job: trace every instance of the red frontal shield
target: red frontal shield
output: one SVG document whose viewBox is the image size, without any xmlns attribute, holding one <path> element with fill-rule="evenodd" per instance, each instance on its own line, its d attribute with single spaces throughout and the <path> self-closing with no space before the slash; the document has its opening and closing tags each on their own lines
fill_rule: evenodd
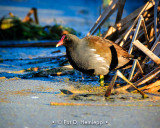
<svg viewBox="0 0 160 128">
<path fill-rule="evenodd" d="M 63 45 L 64 42 L 63 41 L 65 37 L 65 35 L 63 35 L 61 39 L 56 46 L 57 47 Z"/>
</svg>

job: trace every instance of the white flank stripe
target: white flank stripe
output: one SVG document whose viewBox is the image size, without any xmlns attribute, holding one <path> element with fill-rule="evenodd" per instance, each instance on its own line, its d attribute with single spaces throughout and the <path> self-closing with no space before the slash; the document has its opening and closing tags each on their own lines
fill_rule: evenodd
<svg viewBox="0 0 160 128">
<path fill-rule="evenodd" d="M 106 68 L 102 67 L 99 68 L 106 70 Z"/>
<path fill-rule="evenodd" d="M 92 51 L 96 51 L 96 49 L 89 49 Z"/>
</svg>

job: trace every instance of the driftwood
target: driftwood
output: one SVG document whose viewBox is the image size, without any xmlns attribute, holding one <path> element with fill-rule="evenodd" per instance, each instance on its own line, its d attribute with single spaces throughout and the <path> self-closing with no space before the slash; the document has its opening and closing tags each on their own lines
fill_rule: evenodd
<svg viewBox="0 0 160 128">
<path fill-rule="evenodd" d="M 141 66 L 143 70 L 145 68 L 145 64 L 149 58 L 148 56 L 143 60 L 142 66 Z M 138 71 L 134 76 L 131 81 L 135 81 L 138 77 L 140 75 L 140 71 Z M 156 45 L 158 41 L 158 37 L 157 39 L 154 44 L 156 44 L 152 46 L 151 51 L 154 51 Z M 156 58 L 158 59 L 157 56 Z M 159 37 L 160 37 L 160 36 L 159 35 Z"/>
<path fill-rule="evenodd" d="M 158 57 L 151 51 L 147 48 L 141 43 L 137 40 L 132 43 L 141 50 L 149 57 L 158 65 L 160 65 L 160 58 Z"/>
</svg>

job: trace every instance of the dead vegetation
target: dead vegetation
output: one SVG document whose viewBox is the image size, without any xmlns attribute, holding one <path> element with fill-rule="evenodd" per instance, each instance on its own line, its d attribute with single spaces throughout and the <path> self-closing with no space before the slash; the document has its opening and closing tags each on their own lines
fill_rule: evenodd
<svg viewBox="0 0 160 128">
<path fill-rule="evenodd" d="M 0 41 L 6 41 L 11 40 L 18 41 L 23 40 L 21 41 L 28 40 L 38 40 L 38 42 L 36 43 L 27 43 L 10 45 L 4 44 L 5 45 L 0 44 L 0 47 L 32 47 L 37 46 L 35 47 L 48 46 L 55 46 L 57 42 L 52 42 L 52 40 L 59 40 L 63 34 L 67 34 L 71 33 L 74 34 L 78 34 L 75 30 L 69 27 L 66 27 L 56 23 L 53 25 L 42 26 L 39 24 L 38 15 L 37 17 L 38 10 L 35 8 L 31 8 L 28 13 L 25 17 L 24 19 L 21 19 L 17 16 L 10 12 L 9 15 L 5 16 L 0 19 Z M 48 40 L 48 42 L 42 42 L 39 40 Z M 31 16 L 33 13 L 33 19 Z"/>
<path fill-rule="evenodd" d="M 118 44 L 128 51 L 128 53 L 137 56 L 138 60 L 134 63 L 133 64 L 128 80 L 129 85 L 124 86 L 119 88 L 118 90 L 127 90 L 132 84 L 136 86 L 137 87 L 141 86 L 142 88 L 145 87 L 147 82 L 150 83 L 155 82 L 157 83 L 150 87 L 152 88 L 156 88 L 154 93 L 159 93 L 160 89 L 159 81 L 158 83 L 157 80 L 160 79 L 160 57 L 159 59 L 160 54 L 159 50 L 160 44 L 159 45 L 160 37 L 160 4 L 158 0 L 150 0 L 143 6 L 139 8 L 126 17 L 122 19 L 121 19 L 125 2 L 125 0 L 112 0 L 108 7 L 107 7 L 99 17 L 96 22 L 87 35 L 93 35 L 103 24 L 115 11 L 117 8 L 118 10 L 116 20 L 114 26 L 110 26 L 106 32 L 102 33 L 103 37 L 111 40 Z M 135 73 L 136 64 L 138 68 L 138 69 Z M 110 85 L 111 89 L 113 88 L 113 85 Z M 124 76 L 118 75 L 122 78 Z"/>
</svg>

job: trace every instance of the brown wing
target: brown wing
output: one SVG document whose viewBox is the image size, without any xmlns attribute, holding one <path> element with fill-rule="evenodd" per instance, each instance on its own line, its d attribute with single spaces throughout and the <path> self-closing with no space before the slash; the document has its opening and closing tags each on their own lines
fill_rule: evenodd
<svg viewBox="0 0 160 128">
<path fill-rule="evenodd" d="M 110 65 L 111 61 L 111 55 L 110 46 L 112 46 L 112 44 L 104 39 L 100 37 L 96 36 L 91 36 L 89 37 L 85 37 L 86 41 L 87 39 L 88 44 L 91 49 L 95 49 L 96 50 L 95 53 L 96 54 L 100 55 L 101 57 L 105 58 L 105 59 Z"/>
<path fill-rule="evenodd" d="M 124 65 L 130 61 L 129 57 L 130 58 L 133 58 L 133 56 L 129 54 L 128 53 L 128 52 L 123 49 L 123 48 L 111 41 L 97 36 L 92 36 L 88 37 L 85 37 L 85 41 L 86 39 L 88 43 L 89 42 L 90 49 L 91 48 L 96 49 L 95 53 L 99 54 L 100 56 L 105 58 L 106 62 L 107 60 L 109 64 L 111 64 L 113 60 L 113 59 L 117 59 L 118 61 L 117 68 L 118 68 Z M 110 46 L 114 46 L 115 50 L 116 50 L 117 58 L 114 58 L 113 53 L 112 53 L 110 48 L 112 47 Z"/>
<path fill-rule="evenodd" d="M 121 56 L 125 57 L 126 58 L 133 58 L 133 56 L 129 54 L 128 53 L 127 51 L 117 44 L 109 40 L 96 36 L 88 36 L 90 37 L 85 37 L 86 41 L 87 39 L 91 48 L 95 48 L 97 51 L 99 53 L 104 54 L 102 53 L 107 53 L 110 46 L 111 47 L 113 44 L 117 52 L 118 57 Z"/>
</svg>

